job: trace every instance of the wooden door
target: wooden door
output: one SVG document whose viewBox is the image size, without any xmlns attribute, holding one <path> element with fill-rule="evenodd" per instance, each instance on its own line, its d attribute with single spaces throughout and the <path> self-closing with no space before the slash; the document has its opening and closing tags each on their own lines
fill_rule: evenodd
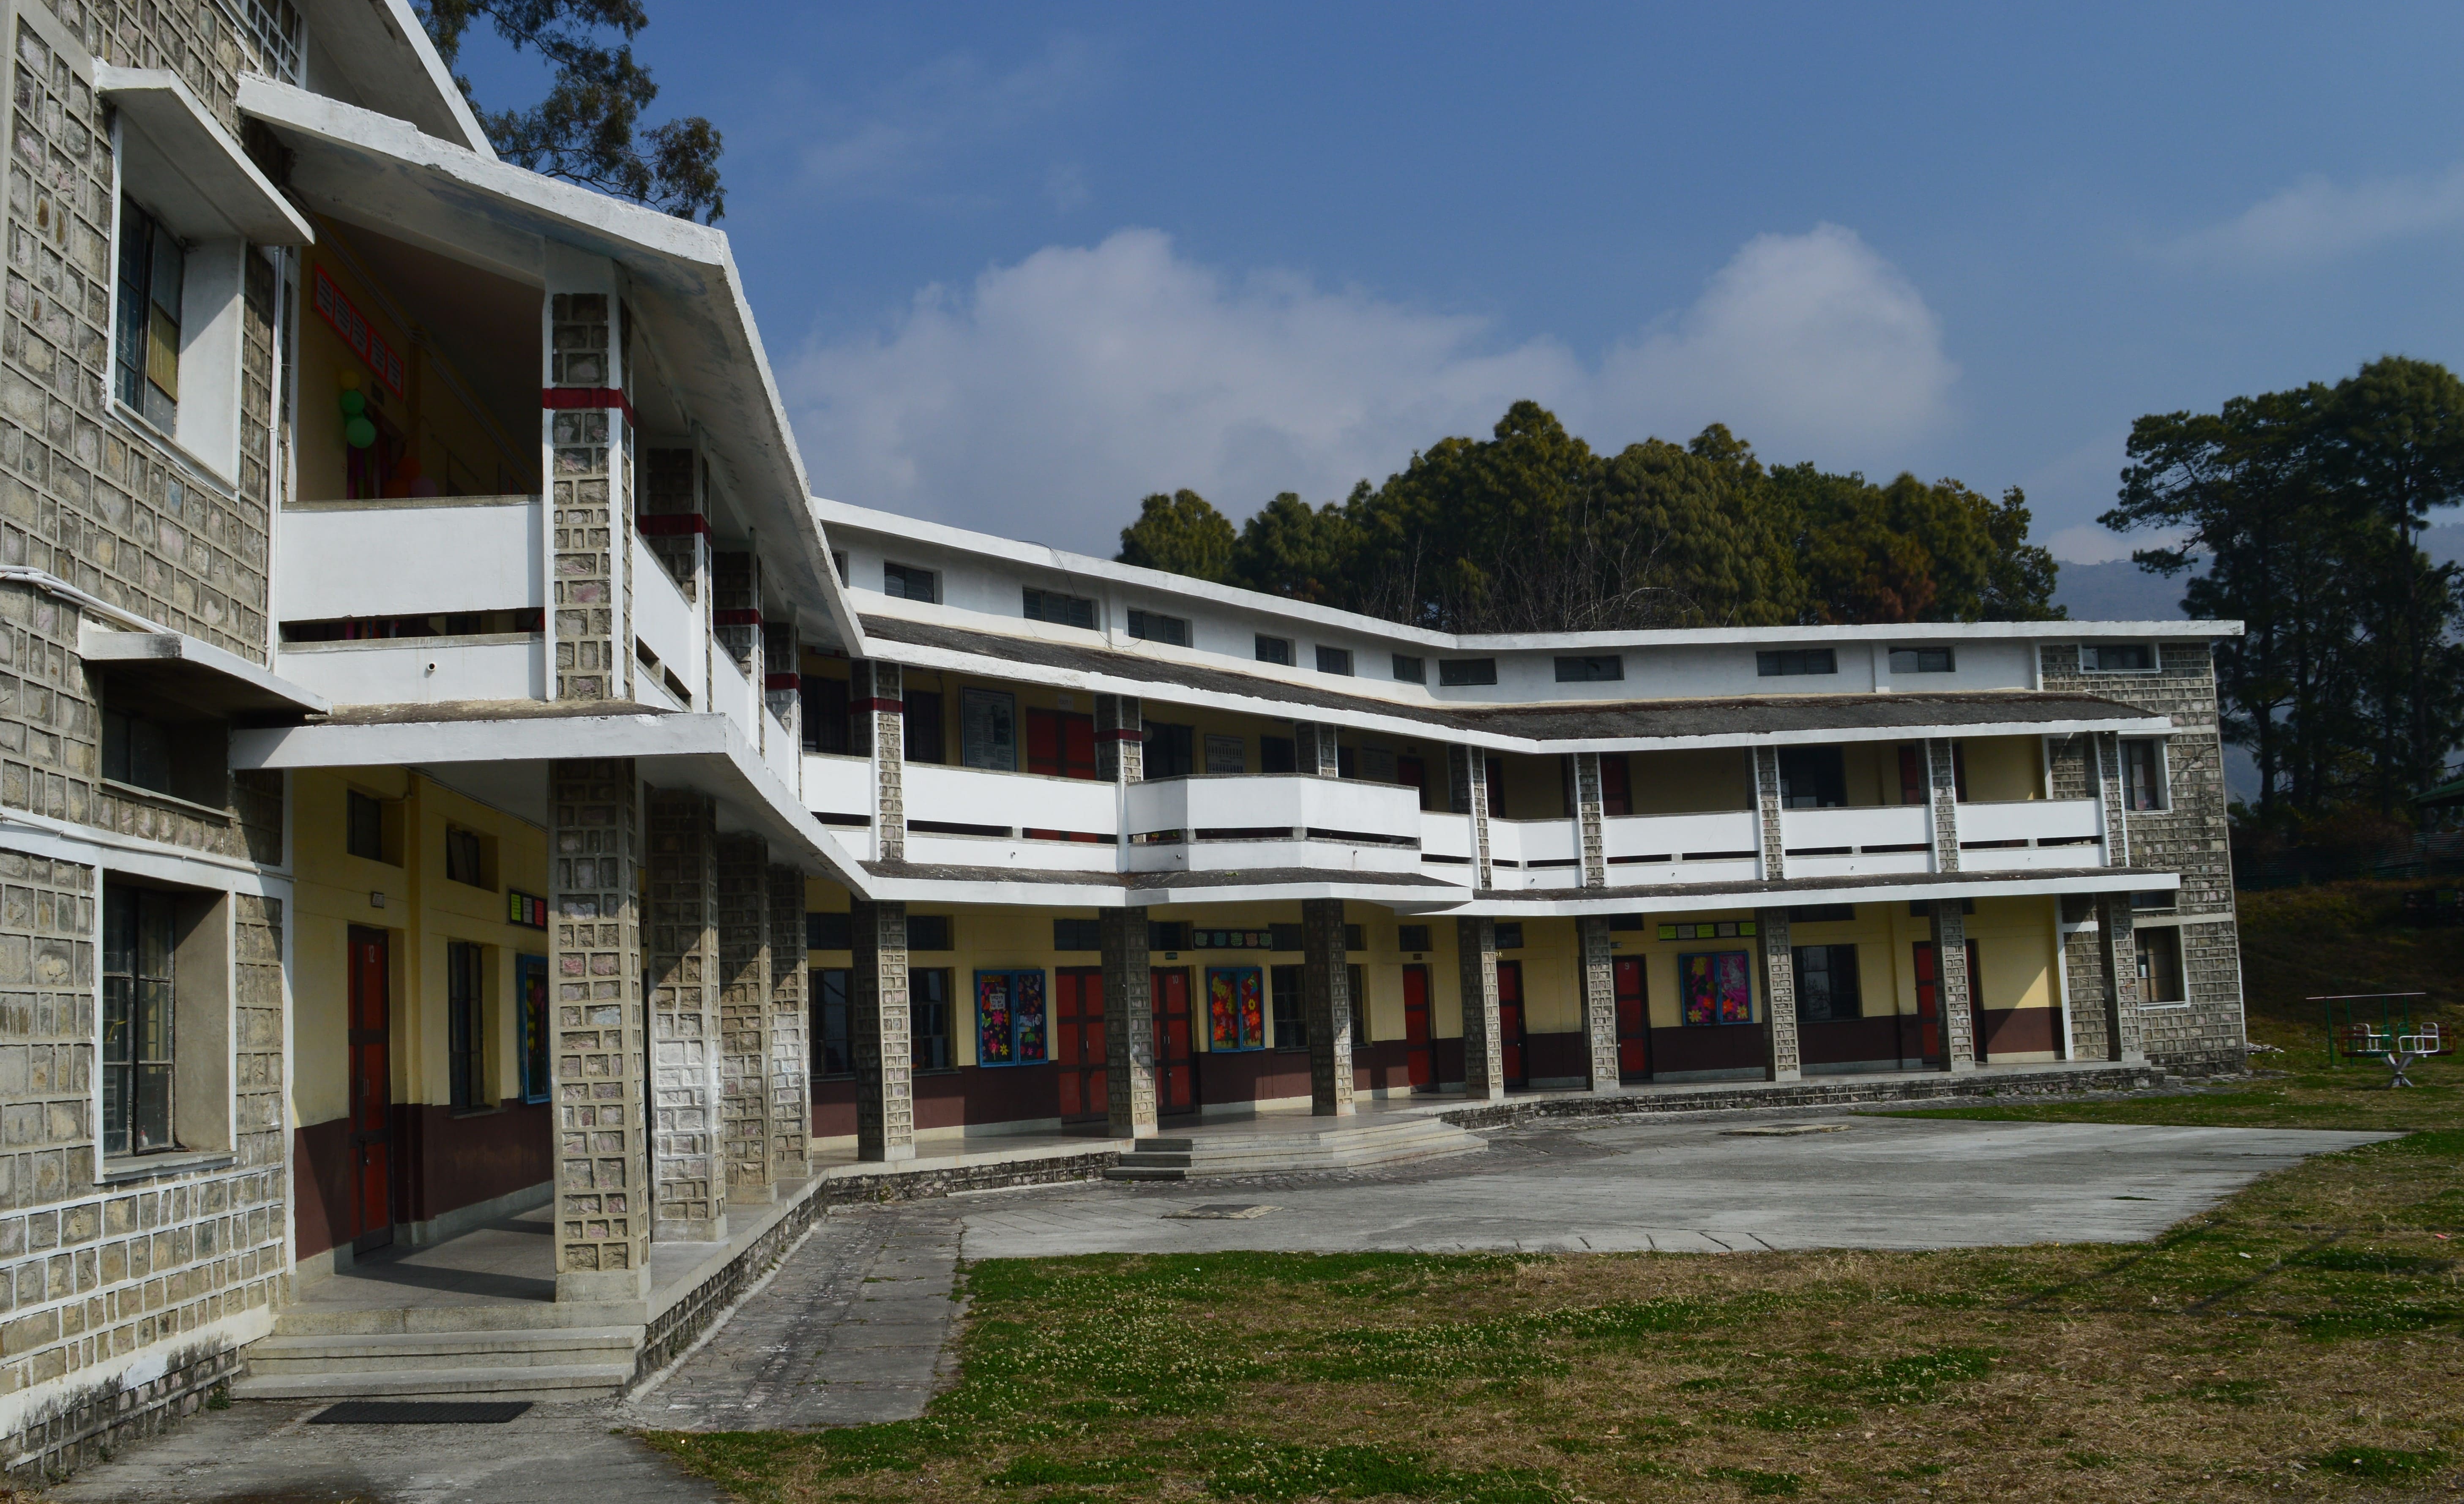
<svg viewBox="0 0 2464 1504">
<path fill-rule="evenodd" d="M 1648 1010 L 1644 965 L 1642 957 L 1620 957 L 1614 959 L 1614 990 L 1617 1023 L 1619 1077 L 1621 1084 L 1647 1080 L 1650 1075 Z"/>
<path fill-rule="evenodd" d="M 1524 1000 L 1521 961 L 1501 960 L 1498 965 L 1501 1056 L 1505 1085 L 1522 1088 L 1526 1083 Z"/>
<path fill-rule="evenodd" d="M 1056 1075 L 1059 1091 L 1059 1115 L 1064 1122 L 1103 1119 L 1108 1111 L 1106 1079 L 1107 1053 L 1103 1014 L 1103 974 L 1100 968 L 1057 968 L 1054 1025 Z"/>
<path fill-rule="evenodd" d="M 1097 777 L 1093 717 L 1088 714 L 1031 708 L 1026 713 L 1027 772 L 1040 774 L 1089 779 Z"/>
<path fill-rule="evenodd" d="M 1196 1068 L 1189 972 L 1186 968 L 1155 969 L 1151 977 L 1153 1016 L 1155 1035 L 1157 1110 L 1159 1114 L 1188 1113 L 1197 1110 Z"/>
<path fill-rule="evenodd" d="M 1935 943 L 1929 941 L 1914 942 L 1914 962 L 1921 1055 L 1927 1063 L 1942 1063 L 1946 1057 L 1941 1027 L 1941 981 Z M 1972 1050 L 1975 1060 L 1981 1063 L 1988 1059 L 1978 977 L 1981 973 L 1976 941 L 1967 941 Z"/>
<path fill-rule="evenodd" d="M 1402 968 L 1402 977 L 1407 1053 L 1407 1074 L 1409 1084 L 1416 1090 L 1432 1089 L 1436 1083 L 1432 1054 L 1429 999 L 1429 971 L 1426 966 L 1407 965 Z"/>
<path fill-rule="evenodd" d="M 391 1243 L 393 1158 L 389 1061 L 389 967 L 387 936 L 385 931 L 353 927 L 348 934 L 348 1024 L 349 1120 L 353 1178 L 350 1233 L 355 1252 L 363 1252 Z"/>
</svg>

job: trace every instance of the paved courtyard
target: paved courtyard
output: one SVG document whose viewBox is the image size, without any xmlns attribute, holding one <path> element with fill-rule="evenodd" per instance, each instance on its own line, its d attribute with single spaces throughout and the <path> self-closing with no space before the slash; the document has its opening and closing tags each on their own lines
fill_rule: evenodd
<svg viewBox="0 0 2464 1504">
<path fill-rule="evenodd" d="M 1815 1247 L 1913 1248 L 2141 1239 L 2306 1156 L 2372 1141 L 2369 1134 L 1767 1115 L 1517 1130 L 1493 1136 L 1487 1152 L 1376 1172 L 1041 1188 L 851 1210 L 827 1217 L 730 1320 L 653 1384 L 622 1402 L 540 1406 L 503 1426 L 351 1428 L 307 1425 L 321 1405 L 242 1402 L 80 1474 L 53 1494 L 64 1504 L 178 1500 L 195 1504 L 612 1504 L 720 1497 L 623 1433 L 635 1428 L 731 1429 L 855 1424 L 916 1415 L 944 1371 L 946 1339 L 960 1308 L 949 1297 L 957 1260 L 1104 1252 L 1455 1250 L 1720 1252 Z M 1205 1207 L 1271 1208 L 1256 1216 L 1194 1218 L 1174 1215 Z M 1837 1126 L 1837 1130 L 1769 1135 L 1768 1129 Z"/>
</svg>

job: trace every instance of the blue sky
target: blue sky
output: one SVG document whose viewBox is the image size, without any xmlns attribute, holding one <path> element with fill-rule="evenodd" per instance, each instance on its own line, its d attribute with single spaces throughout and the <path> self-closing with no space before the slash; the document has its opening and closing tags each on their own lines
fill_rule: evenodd
<svg viewBox="0 0 2464 1504">
<path fill-rule="evenodd" d="M 1771 460 L 2027 488 L 2040 537 L 2073 559 L 2114 555 L 2090 523 L 2110 501 L 2131 418 L 2345 373 L 2383 352 L 2464 361 L 2457 251 L 2464 249 L 2464 11 L 2425 5 L 1942 7 L 1281 5 L 804 5 L 652 0 L 639 50 L 665 90 L 653 114 L 704 113 L 725 132 L 730 233 L 821 493 L 1105 554 L 1144 491 L 1190 485 L 1238 519 L 1281 489 L 1330 500 L 1446 433 L 1484 433 L 1512 399 L 1537 397 L 1600 447 L 1727 421 Z M 475 38 L 465 55 L 486 104 L 527 102 L 537 76 Z"/>
</svg>

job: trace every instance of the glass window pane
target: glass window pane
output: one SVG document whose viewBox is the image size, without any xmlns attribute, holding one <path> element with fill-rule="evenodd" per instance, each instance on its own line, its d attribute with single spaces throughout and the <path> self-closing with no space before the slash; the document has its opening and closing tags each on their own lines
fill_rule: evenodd
<svg viewBox="0 0 2464 1504">
<path fill-rule="evenodd" d="M 167 1064 L 133 1066 L 135 1090 L 130 1134 L 130 1150 L 136 1152 L 170 1147 L 172 1144 L 170 1128 L 171 1067 Z"/>
</svg>

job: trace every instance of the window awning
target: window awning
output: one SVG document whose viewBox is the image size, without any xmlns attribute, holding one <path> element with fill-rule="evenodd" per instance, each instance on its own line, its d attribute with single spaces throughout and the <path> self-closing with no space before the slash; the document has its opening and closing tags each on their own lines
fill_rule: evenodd
<svg viewBox="0 0 2464 1504">
<path fill-rule="evenodd" d="M 202 240 L 241 237 L 258 245 L 305 246 L 315 241 L 313 227 L 270 181 L 175 74 L 163 69 L 134 69 L 105 64 L 97 67 L 96 91 L 120 113 L 121 188 L 187 238 Z"/>
<path fill-rule="evenodd" d="M 78 653 L 89 665 L 108 669 L 115 679 L 202 714 L 225 718 L 326 712 L 332 708 L 326 698 L 223 649 L 179 633 L 113 629 L 89 619 L 80 623 Z"/>
</svg>

